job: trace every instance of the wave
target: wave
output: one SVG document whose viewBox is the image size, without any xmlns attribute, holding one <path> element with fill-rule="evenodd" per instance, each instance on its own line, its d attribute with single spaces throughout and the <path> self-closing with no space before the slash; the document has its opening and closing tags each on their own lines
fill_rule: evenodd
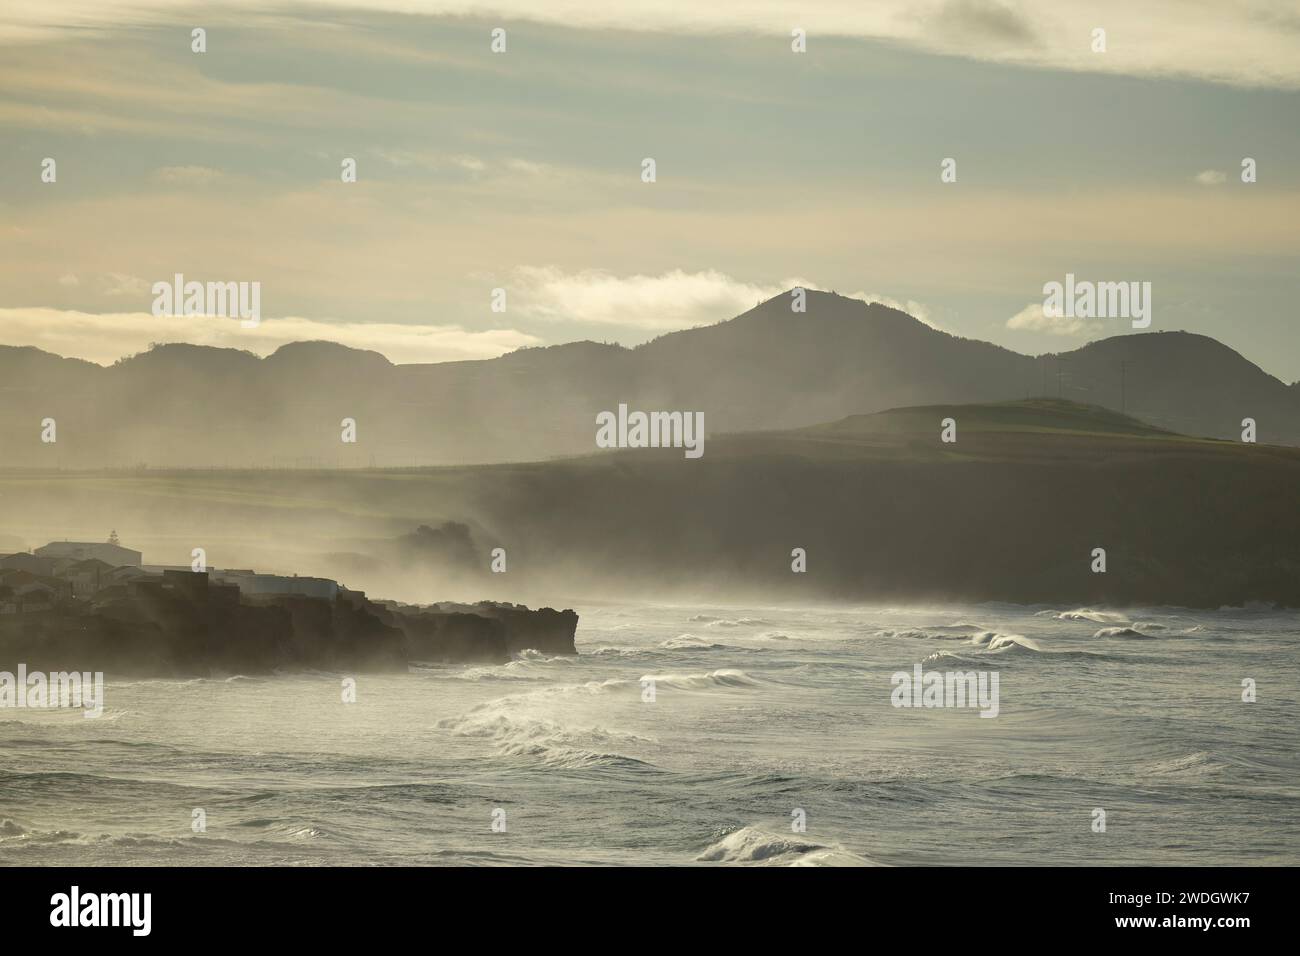
<svg viewBox="0 0 1300 956">
<path fill-rule="evenodd" d="M 459 736 L 488 738 L 501 756 L 533 758 L 553 768 L 578 769 L 599 765 L 638 767 L 650 766 L 647 762 L 612 748 L 654 744 L 652 739 L 599 726 L 573 727 L 545 717 L 515 713 L 498 700 L 477 707 L 462 716 L 442 719 L 435 725 Z"/>
<path fill-rule="evenodd" d="M 1076 610 L 1059 612 L 1051 611 L 1037 612 L 1039 616 L 1051 616 L 1058 620 L 1067 621 L 1083 621 L 1101 624 L 1127 624 L 1131 622 L 1125 615 L 1113 612 L 1107 612 L 1086 608 L 1081 608 Z"/>
<path fill-rule="evenodd" d="M 731 668 L 724 668 L 702 674 L 646 674 L 639 679 L 643 682 L 652 679 L 657 687 L 665 686 L 681 690 L 700 690 L 721 687 L 759 687 L 760 683 L 742 670 Z"/>
<path fill-rule="evenodd" d="M 566 665 L 574 663 L 575 657 L 568 655 L 549 655 L 542 651 L 532 648 L 525 648 L 516 653 L 513 659 L 505 666 L 524 664 L 555 664 Z"/>
<path fill-rule="evenodd" d="M 1103 628 L 1095 632 L 1094 639 L 1122 638 L 1150 639 L 1154 637 L 1133 626 L 1120 626 Z"/>
<path fill-rule="evenodd" d="M 534 674 L 510 669 L 510 664 L 504 665 L 495 665 L 468 667 L 454 674 L 454 679 L 473 682 L 542 682 L 548 680 L 544 675 Z"/>
<path fill-rule="evenodd" d="M 1166 776 L 1199 778 L 1210 777 L 1229 768 L 1227 764 L 1211 753 L 1203 750 L 1198 750 L 1189 753 L 1153 760 L 1144 764 L 1141 769 L 1142 776 Z"/>
<path fill-rule="evenodd" d="M 1010 633 L 1003 633 L 992 631 L 981 631 L 973 636 L 966 643 L 973 646 L 981 647 L 990 652 L 1011 651 L 1022 649 L 1034 652 L 1041 652 L 1042 648 L 1036 641 L 1023 635 Z"/>
<path fill-rule="evenodd" d="M 770 622 L 761 619 L 753 618 L 742 618 L 740 619 L 713 619 L 706 622 L 706 626 L 711 627 L 722 627 L 726 628 L 747 627 L 758 627 L 771 626 Z"/>
<path fill-rule="evenodd" d="M 545 672 L 545 665 L 558 664 L 566 665 L 572 663 L 569 658 L 550 656 L 533 649 L 525 649 L 517 654 L 513 660 L 502 664 L 465 667 L 454 674 L 455 679 L 478 682 L 483 681 L 528 681 L 532 682 L 545 681 L 549 679 Z"/>
<path fill-rule="evenodd" d="M 557 685 L 507 696 L 480 704 L 461 716 L 440 719 L 435 726 L 460 736 L 487 738 L 502 756 L 533 758 L 553 767 L 578 768 L 606 764 L 640 767 L 651 766 L 648 762 L 623 751 L 657 743 L 654 739 L 597 725 L 580 726 L 555 719 L 555 698 L 576 695 L 599 695 L 616 692 L 640 691 L 646 681 L 653 680 L 656 687 L 688 691 L 759 686 L 759 682 L 739 669 L 720 669 L 703 673 L 646 674 L 637 681 L 618 679 Z"/>
<path fill-rule="evenodd" d="M 698 862 L 740 865 L 795 866 L 874 866 L 881 865 L 862 856 L 852 853 L 837 845 L 828 845 L 790 835 L 775 833 L 753 826 L 746 826 L 731 833 L 711 845 L 695 858 Z"/>
<path fill-rule="evenodd" d="M 889 638 L 944 639 L 958 639 L 970 637 L 988 631 L 983 625 L 961 622 L 956 624 L 946 625 L 925 625 L 913 628 L 891 629 L 882 629 L 875 632 L 875 636 Z"/>
<path fill-rule="evenodd" d="M 11 818 L 0 818 L 0 845 L 12 849 L 17 845 L 45 845 L 77 842 L 83 839 L 83 835 L 75 831 L 61 830 L 35 830 L 29 829 Z"/>
<path fill-rule="evenodd" d="M 143 834 L 112 835 L 108 834 L 91 835 L 72 830 L 54 829 L 30 829 L 9 818 L 2 818 L 0 822 L 0 844 L 13 851 L 20 847 L 51 846 L 63 844 L 127 846 L 141 846 L 150 843 L 169 846 L 180 845 L 178 840 Z"/>
<path fill-rule="evenodd" d="M 987 656 L 976 652 L 965 654 L 943 651 L 930 654 L 920 662 L 924 665 L 948 664 L 964 666 L 982 666 L 988 663 Z"/>
<path fill-rule="evenodd" d="M 991 658 L 1018 657 L 1041 661 L 1086 661 L 1116 663 L 1131 665 L 1162 663 L 1162 658 L 1127 654 L 1119 655 L 1090 650 L 1045 650 L 1026 638 L 1023 642 L 1010 642 L 991 650 L 976 646 L 966 653 L 946 651 L 935 652 L 924 659 L 923 664 L 947 663 L 972 666 L 988 666 Z"/>
<path fill-rule="evenodd" d="M 293 841 L 303 842 L 327 839 L 331 836 L 326 830 L 310 824 L 292 823 L 270 819 L 254 819 L 234 823 L 235 827 L 263 829 L 268 832 Z"/>
<path fill-rule="evenodd" d="M 598 694 L 637 687 L 632 681 L 612 679 L 576 685 L 560 685 L 503 697 L 477 705 L 465 714 L 439 720 L 435 725 L 458 736 L 488 738 L 501 756 L 534 758 L 549 766 L 564 768 L 582 768 L 596 765 L 649 766 L 646 762 L 621 751 L 656 743 L 653 739 L 596 725 L 577 726 L 534 712 L 539 708 L 552 709 L 551 702 L 554 697 L 576 694 Z"/>
<path fill-rule="evenodd" d="M 598 646 L 590 648 L 582 648 L 581 657 L 631 657 L 640 655 L 646 652 L 644 648 L 632 647 L 604 646 Z"/>
<path fill-rule="evenodd" d="M 99 717 L 90 718 L 99 723 L 109 723 L 118 721 L 133 715 L 134 711 L 110 708 L 105 708 Z"/>
<path fill-rule="evenodd" d="M 714 650 L 724 649 L 728 646 L 708 641 L 689 634 L 681 634 L 676 637 L 664 640 L 658 646 L 665 649 Z"/>
<path fill-rule="evenodd" d="M 572 665 L 574 658 L 567 656 L 551 656 L 534 649 L 524 649 L 514 655 L 513 659 L 502 664 L 460 665 L 429 661 L 413 661 L 408 663 L 407 674 L 444 675 L 452 679 L 474 682 L 513 681 L 541 682 L 550 679 L 544 670 L 550 665 Z"/>
</svg>

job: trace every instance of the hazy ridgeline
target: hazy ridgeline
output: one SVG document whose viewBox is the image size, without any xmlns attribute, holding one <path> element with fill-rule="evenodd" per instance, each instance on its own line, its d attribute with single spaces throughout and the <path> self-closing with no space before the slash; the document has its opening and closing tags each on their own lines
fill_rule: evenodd
<svg viewBox="0 0 1300 956">
<path fill-rule="evenodd" d="M 577 596 L 801 601 L 894 599 L 1185 605 L 1207 607 L 1261 600 L 1300 606 L 1300 449 L 1175 436 L 1105 410 L 1051 400 L 984 406 L 940 406 L 901 410 L 798 430 L 710 437 L 704 457 L 688 461 L 677 448 L 622 451 L 531 464 L 398 470 L 0 474 L 0 523 L 28 545 L 59 537 L 98 537 L 111 526 L 155 563 L 188 564 L 192 548 L 204 547 L 211 565 L 326 575 L 379 596 L 415 601 L 494 598 L 554 604 Z M 1097 547 L 1107 550 L 1107 574 L 1092 573 L 1089 554 Z M 490 573 L 490 552 L 505 548 L 507 573 Z M 791 573 L 794 548 L 807 551 L 808 573 Z M 940 422 L 955 419 L 956 443 L 940 442 Z"/>
<path fill-rule="evenodd" d="M 901 311 L 809 290 L 806 313 L 792 313 L 789 295 L 780 295 L 727 322 L 669 334 L 634 349 L 586 342 L 517 351 L 493 360 L 394 365 L 381 355 L 323 342 L 295 342 L 262 359 L 246 351 L 166 344 L 107 368 L 30 349 L 0 347 L 0 467 L 85 468 L 151 466 L 246 467 L 378 467 L 527 461 L 593 451 L 594 416 L 623 402 L 634 408 L 703 411 L 708 434 L 812 425 L 858 414 L 917 404 L 995 402 L 1047 396 L 1124 410 L 1147 422 L 1190 435 L 1237 438 L 1245 416 L 1258 422 L 1260 442 L 1300 444 L 1300 386 L 1287 386 L 1221 343 L 1204 336 L 1177 332 L 1115 336 L 1062 354 L 1031 357 L 933 329 Z M 49 417 L 58 423 L 58 442 L 42 443 L 40 423 Z M 339 442 L 343 419 L 357 422 L 357 443 Z"/>
</svg>

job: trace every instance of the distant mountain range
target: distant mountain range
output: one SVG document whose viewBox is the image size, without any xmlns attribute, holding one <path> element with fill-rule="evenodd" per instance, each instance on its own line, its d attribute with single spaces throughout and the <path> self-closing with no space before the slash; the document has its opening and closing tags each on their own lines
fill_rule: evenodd
<svg viewBox="0 0 1300 956">
<path fill-rule="evenodd" d="M 805 313 L 791 312 L 789 295 L 781 295 L 720 324 L 672 333 L 633 349 L 587 342 L 517 351 L 496 359 L 396 366 L 379 354 L 320 341 L 289 344 L 264 359 L 240 350 L 166 344 L 106 367 L 29 348 L 0 347 L 0 467 L 259 466 L 396 466 L 527 461 L 594 451 L 595 415 L 623 403 L 638 409 L 703 411 L 707 434 L 799 427 L 902 406 L 992 402 L 1055 396 L 1126 412 L 1152 425 L 1194 436 L 1240 438 L 1242 418 L 1255 418 L 1260 443 L 1300 445 L 1300 387 L 1286 385 L 1213 338 L 1179 331 L 1114 336 L 1068 352 L 1033 357 L 933 329 L 899 310 L 810 290 Z M 343 418 L 357 421 L 357 444 L 340 441 Z M 56 419 L 57 442 L 41 443 L 41 421 Z"/>
</svg>

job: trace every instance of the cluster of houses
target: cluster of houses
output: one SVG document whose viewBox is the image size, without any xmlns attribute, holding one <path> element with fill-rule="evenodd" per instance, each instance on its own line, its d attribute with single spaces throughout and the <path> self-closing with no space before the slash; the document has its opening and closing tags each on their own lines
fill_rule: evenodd
<svg viewBox="0 0 1300 956">
<path fill-rule="evenodd" d="M 333 579 L 263 574 L 248 570 L 217 570 L 197 575 L 191 569 L 144 565 L 142 552 L 121 546 L 115 531 L 105 543 L 56 541 L 28 552 L 0 555 L 0 616 L 54 613 L 134 595 L 137 591 L 159 589 L 187 591 L 201 586 L 209 599 L 238 602 L 241 593 L 253 595 L 299 595 L 332 600 L 344 590 Z"/>
</svg>

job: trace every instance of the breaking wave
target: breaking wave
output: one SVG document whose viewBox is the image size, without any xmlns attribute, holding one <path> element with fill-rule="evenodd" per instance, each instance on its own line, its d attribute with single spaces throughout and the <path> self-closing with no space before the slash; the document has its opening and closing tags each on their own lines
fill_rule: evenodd
<svg viewBox="0 0 1300 956">
<path fill-rule="evenodd" d="M 758 687 L 759 682 L 741 670 L 733 668 L 725 668 L 702 674 L 648 674 L 641 677 L 641 681 L 653 680 L 658 687 L 669 687 L 681 690 L 703 690 L 721 687 Z"/>
<path fill-rule="evenodd" d="M 1145 639 L 1154 637 L 1133 626 L 1119 626 L 1117 627 L 1109 627 L 1100 629 L 1093 635 L 1094 639 L 1121 638 L 1130 638 Z"/>
<path fill-rule="evenodd" d="M 703 650 L 715 650 L 726 649 L 727 645 L 719 644 L 702 639 L 689 634 L 682 634 L 676 637 L 664 640 L 659 644 L 659 648 L 670 649 Z"/>
<path fill-rule="evenodd" d="M 1047 611 L 1038 613 L 1042 615 L 1049 615 L 1063 621 L 1083 621 L 1101 624 L 1126 624 L 1130 621 L 1125 615 L 1113 612 L 1106 612 L 1085 608 L 1060 612 Z"/>
<path fill-rule="evenodd" d="M 875 632 L 875 636 L 889 638 L 944 639 L 957 639 L 968 638 L 974 635 L 987 632 L 986 628 L 982 625 L 961 622 L 956 624 L 946 625 L 928 625 L 914 628 L 884 629 Z"/>
<path fill-rule="evenodd" d="M 1042 648 L 1036 641 L 1023 635 L 990 631 L 982 631 L 972 636 L 966 643 L 973 646 L 981 647 L 990 652 L 1011 651 L 1023 648 L 1028 651 L 1041 652 Z"/>
<path fill-rule="evenodd" d="M 504 756 L 533 758 L 551 767 L 574 769 L 599 765 L 647 765 L 645 761 L 617 750 L 654 744 L 652 739 L 633 734 L 619 732 L 596 725 L 585 727 L 568 726 L 550 718 L 517 712 L 510 697 L 477 706 L 465 715 L 439 720 L 437 726 L 460 736 L 485 738 L 491 741 L 498 753 Z"/>
<path fill-rule="evenodd" d="M 747 826 L 733 832 L 714 843 L 696 857 L 697 862 L 758 866 L 873 866 L 882 865 L 837 846 L 823 844 L 789 835 L 770 832 L 759 827 Z"/>
</svg>

